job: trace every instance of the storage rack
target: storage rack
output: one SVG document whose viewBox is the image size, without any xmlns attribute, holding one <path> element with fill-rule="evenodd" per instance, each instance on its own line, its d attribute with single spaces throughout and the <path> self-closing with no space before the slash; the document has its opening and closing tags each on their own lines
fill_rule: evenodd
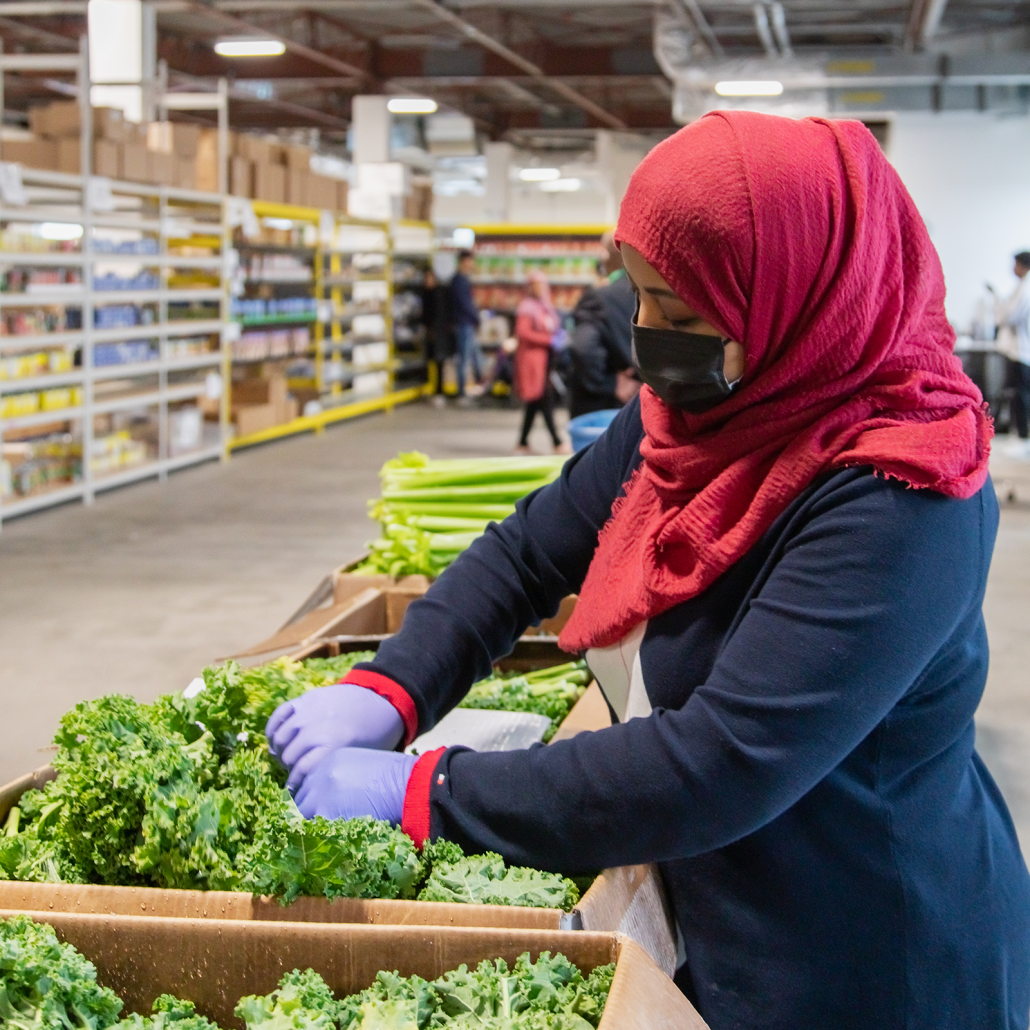
<svg viewBox="0 0 1030 1030">
<path fill-rule="evenodd" d="M 345 217 L 320 209 L 255 201 L 250 203 L 258 223 L 278 222 L 291 225 L 295 240 L 277 245 L 277 253 L 292 254 L 299 262 L 309 263 L 312 271 L 297 294 L 304 292 L 313 300 L 309 316 L 284 317 L 280 324 L 297 326 L 308 322 L 312 328 L 311 344 L 303 354 L 296 348 L 290 354 L 286 380 L 302 411 L 309 401 L 317 401 L 321 410 L 259 431 L 230 438 L 227 446 L 230 451 L 302 432 L 319 431 L 332 423 L 415 400 L 426 393 L 424 360 L 420 365 L 421 375 L 413 383 L 408 362 L 394 354 L 392 307 L 392 237 L 388 224 Z M 395 376 L 408 374 L 400 388 L 395 388 Z M 246 252 L 247 244 L 238 239 L 239 250 Z M 240 318 L 240 330 L 247 328 L 247 321 Z M 272 355 L 252 361 L 272 361 Z"/>
<path fill-rule="evenodd" d="M 222 195 L 95 179 L 87 202 L 87 177 L 23 169 L 25 205 L 0 207 L 0 261 L 5 289 L 0 298 L 4 321 L 0 349 L 5 375 L 0 381 L 0 442 L 4 462 L 0 484 L 0 520 L 71 500 L 90 502 L 98 492 L 218 457 L 223 453 L 228 406 L 219 397 L 227 368 L 221 337 L 227 310 L 227 229 Z M 79 239 L 51 248 L 42 237 L 44 224 L 81 227 Z M 43 321 L 42 331 L 10 333 L 33 325 Z M 36 283 L 42 272 L 64 282 Z M 215 424 L 203 422 L 201 407 L 207 408 Z M 132 278 L 118 271 L 136 269 Z"/>
<path fill-rule="evenodd" d="M 548 275 L 556 308 L 563 314 L 570 313 L 585 288 L 599 280 L 598 263 L 606 256 L 599 239 L 610 226 L 527 226 L 492 224 L 474 226 L 476 269 L 474 277 L 474 298 L 478 307 L 511 317 L 525 288 L 527 273 L 532 269 L 540 269 Z"/>
<path fill-rule="evenodd" d="M 424 328 L 422 324 L 422 293 L 426 274 L 432 266 L 435 243 L 433 223 L 410 220 L 402 220 L 394 225 L 392 275 L 393 299 L 392 307 L 396 378 L 401 384 L 425 383 L 428 376 L 428 366 Z"/>
</svg>

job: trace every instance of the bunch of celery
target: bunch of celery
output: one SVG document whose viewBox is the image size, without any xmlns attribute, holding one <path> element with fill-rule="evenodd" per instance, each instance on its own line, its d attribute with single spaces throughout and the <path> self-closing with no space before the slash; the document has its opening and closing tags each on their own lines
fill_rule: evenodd
<svg viewBox="0 0 1030 1030">
<path fill-rule="evenodd" d="M 382 536 L 370 544 L 371 556 L 353 571 L 360 573 L 387 573 L 397 577 L 413 574 L 437 576 L 494 521 L 499 521 L 515 511 L 515 503 L 527 494 L 553 481 L 559 474 L 565 457 L 498 458 L 433 460 L 418 452 L 409 452 L 387 462 L 381 470 L 382 496 L 370 504 L 370 516 L 381 523 Z"/>
</svg>

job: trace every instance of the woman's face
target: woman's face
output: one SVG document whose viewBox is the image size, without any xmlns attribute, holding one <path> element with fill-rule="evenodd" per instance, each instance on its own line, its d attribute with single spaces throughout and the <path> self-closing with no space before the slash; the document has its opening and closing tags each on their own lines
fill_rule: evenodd
<svg viewBox="0 0 1030 1030">
<path fill-rule="evenodd" d="M 638 324 L 645 327 L 667 329 L 721 337 L 721 332 L 704 319 L 675 293 L 658 272 L 630 245 L 622 243 L 621 252 L 627 273 L 639 296 Z M 731 340 L 724 346 L 724 373 L 726 380 L 732 383 L 743 375 L 745 360 L 744 346 Z"/>
<path fill-rule="evenodd" d="M 545 284 L 543 280 L 536 278 L 532 278 L 529 283 L 529 291 L 532 296 L 538 299 L 543 299 L 545 288 Z"/>
</svg>

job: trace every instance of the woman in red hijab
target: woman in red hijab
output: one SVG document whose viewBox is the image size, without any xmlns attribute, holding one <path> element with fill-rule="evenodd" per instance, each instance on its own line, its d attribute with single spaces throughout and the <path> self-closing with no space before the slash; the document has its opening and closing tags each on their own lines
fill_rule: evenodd
<svg viewBox="0 0 1030 1030">
<path fill-rule="evenodd" d="M 577 873 L 631 863 L 659 862 L 680 933 L 675 979 L 714 1030 L 971 1030 L 1027 1028 L 1030 1009 L 1030 881 L 1005 803 L 974 749 L 974 716 L 986 679 L 988 648 L 981 606 L 999 515 L 987 471 L 991 426 L 979 394 L 953 355 L 940 264 L 911 199 L 869 133 L 858 123 L 722 112 L 707 116 L 655 148 L 633 176 L 620 213 L 618 238 L 640 300 L 632 342 L 644 389 L 595 444 L 569 461 L 560 480 L 523 501 L 514 515 L 485 534 L 409 610 L 402 630 L 342 682 L 284 705 L 268 725 L 271 747 L 291 769 L 290 785 L 305 816 L 377 814 L 400 822 L 417 842 L 441 837 L 527 865 Z M 584 653 L 609 702 L 616 725 L 545 747 L 490 755 L 452 747 L 414 759 L 386 750 L 430 728 L 530 625 L 551 614 L 569 592 L 580 598 L 560 641 L 566 650 Z"/>
</svg>

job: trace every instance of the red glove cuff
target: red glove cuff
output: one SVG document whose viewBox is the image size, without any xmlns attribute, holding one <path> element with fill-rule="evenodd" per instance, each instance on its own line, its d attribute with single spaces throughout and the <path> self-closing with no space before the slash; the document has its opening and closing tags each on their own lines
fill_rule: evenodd
<svg viewBox="0 0 1030 1030">
<path fill-rule="evenodd" d="M 442 747 L 422 755 L 412 770 L 408 780 L 403 804 L 401 828 L 413 841 L 420 850 L 430 835 L 430 808 L 429 803 L 431 787 L 436 778 L 435 771 L 441 757 L 447 749 Z M 444 774 L 440 774 L 440 783 Z"/>
<path fill-rule="evenodd" d="M 409 746 L 418 734 L 418 717 L 414 702 L 405 689 L 388 677 L 370 670 L 353 669 L 338 682 L 356 685 L 369 689 L 390 702 L 396 709 L 402 720 L 405 730 L 404 747 Z"/>
</svg>

